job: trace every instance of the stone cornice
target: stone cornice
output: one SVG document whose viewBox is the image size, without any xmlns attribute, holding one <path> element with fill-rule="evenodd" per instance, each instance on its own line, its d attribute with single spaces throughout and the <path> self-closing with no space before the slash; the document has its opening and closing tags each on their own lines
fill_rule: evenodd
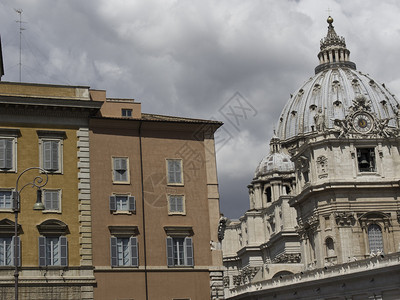
<svg viewBox="0 0 400 300">
<path fill-rule="evenodd" d="M 361 182 L 357 181 L 332 181 L 326 182 L 322 184 L 317 185 L 311 184 L 308 186 L 298 195 L 289 200 L 289 206 L 295 206 L 300 204 L 310 197 L 312 194 L 326 192 L 330 189 L 369 189 L 374 188 L 379 189 L 386 188 L 384 189 L 391 188 L 400 188 L 400 180 L 380 180 L 378 181 L 372 181 L 364 182 L 366 181 Z"/>
</svg>

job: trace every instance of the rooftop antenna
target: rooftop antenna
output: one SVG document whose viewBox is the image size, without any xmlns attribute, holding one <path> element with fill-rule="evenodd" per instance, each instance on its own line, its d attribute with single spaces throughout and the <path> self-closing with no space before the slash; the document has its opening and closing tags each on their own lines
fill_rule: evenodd
<svg viewBox="0 0 400 300">
<path fill-rule="evenodd" d="M 27 23 L 22 21 L 22 16 L 23 10 L 21 9 L 14 9 L 19 15 L 19 22 L 18 20 L 15 22 L 19 23 L 19 81 L 22 82 L 22 77 L 21 73 L 22 69 L 22 31 L 26 29 L 22 27 L 22 23 Z"/>
</svg>

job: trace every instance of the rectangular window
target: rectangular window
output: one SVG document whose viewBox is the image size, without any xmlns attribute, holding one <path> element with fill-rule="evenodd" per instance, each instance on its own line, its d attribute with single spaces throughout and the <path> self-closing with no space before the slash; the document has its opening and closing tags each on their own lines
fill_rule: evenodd
<svg viewBox="0 0 400 300">
<path fill-rule="evenodd" d="M 111 211 L 126 211 L 133 212 L 136 210 L 135 203 L 135 197 L 127 195 L 112 195 L 109 200 L 110 208 Z"/>
<path fill-rule="evenodd" d="M 357 148 L 357 159 L 359 172 L 375 172 L 376 170 L 375 157 L 375 153 L 374 148 Z"/>
<path fill-rule="evenodd" d="M 176 266 L 194 266 L 193 255 L 193 247 L 192 238 L 188 237 L 183 238 L 177 237 L 167 237 L 166 241 L 167 245 L 167 264 L 169 267 Z"/>
<path fill-rule="evenodd" d="M 39 266 L 67 266 L 68 264 L 67 258 L 68 254 L 67 238 L 63 236 L 53 237 L 45 237 L 41 236 L 39 239 Z"/>
<path fill-rule="evenodd" d="M 124 157 L 113 157 L 113 181 L 116 183 L 128 183 L 129 181 L 128 162 L 128 158 Z"/>
<path fill-rule="evenodd" d="M 0 237 L 0 266 L 14 266 L 14 243 L 15 237 Z M 20 240 L 18 236 L 17 239 L 17 265 L 20 265 L 19 261 L 20 253 Z"/>
<path fill-rule="evenodd" d="M 0 138 L 0 170 L 3 171 L 10 171 L 15 169 L 15 165 L 14 150 L 15 139 L 13 138 Z"/>
<path fill-rule="evenodd" d="M 12 207 L 12 190 L 0 190 L 0 209 L 11 209 Z"/>
<path fill-rule="evenodd" d="M 45 210 L 48 211 L 60 211 L 61 205 L 60 206 L 61 200 L 61 191 L 59 190 L 45 190 L 43 191 L 43 195 Z"/>
<path fill-rule="evenodd" d="M 167 176 L 168 184 L 183 184 L 182 167 L 182 160 L 180 159 L 167 159 Z"/>
<path fill-rule="evenodd" d="M 61 141 L 59 140 L 42 140 L 42 168 L 47 171 L 50 172 L 61 172 Z"/>
<path fill-rule="evenodd" d="M 132 117 L 132 109 L 122 109 L 122 117 Z"/>
<path fill-rule="evenodd" d="M 184 196 L 182 195 L 170 195 L 169 194 L 168 199 L 169 214 L 185 214 L 185 207 Z"/>
<path fill-rule="evenodd" d="M 138 245 L 136 237 L 111 237 L 111 264 L 113 267 L 124 266 L 131 266 L 138 267 Z"/>
</svg>

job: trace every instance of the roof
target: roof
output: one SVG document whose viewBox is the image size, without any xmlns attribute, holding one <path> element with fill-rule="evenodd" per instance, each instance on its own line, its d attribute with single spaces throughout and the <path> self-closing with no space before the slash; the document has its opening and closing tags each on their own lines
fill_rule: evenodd
<svg viewBox="0 0 400 300">
<path fill-rule="evenodd" d="M 190 123 L 200 123 L 215 124 L 220 126 L 224 124 L 222 123 L 224 122 L 213 120 L 198 119 L 181 117 L 162 115 L 154 114 L 142 113 L 142 120 L 151 121 L 177 122 Z"/>
</svg>

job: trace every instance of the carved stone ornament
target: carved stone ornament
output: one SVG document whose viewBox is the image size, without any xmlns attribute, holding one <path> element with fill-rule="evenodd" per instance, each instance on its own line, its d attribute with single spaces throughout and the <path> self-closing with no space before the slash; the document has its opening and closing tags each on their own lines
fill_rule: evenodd
<svg viewBox="0 0 400 300">
<path fill-rule="evenodd" d="M 389 122 L 392 118 L 387 118 L 379 119 L 375 113 L 371 112 L 371 101 L 366 99 L 364 95 L 358 95 L 353 101 L 353 106 L 350 107 L 350 113 L 343 119 L 334 119 L 334 129 L 339 132 L 338 138 L 357 137 L 382 137 L 386 138 L 398 136 L 400 131 L 399 129 L 400 120 L 396 120 L 399 128 L 394 128 L 388 126 Z M 400 115 L 397 111 L 395 115 Z"/>
<path fill-rule="evenodd" d="M 395 212 L 397 213 L 397 220 L 400 225 L 400 211 Z"/>
<path fill-rule="evenodd" d="M 345 227 L 346 226 L 352 226 L 355 224 L 356 220 L 353 213 L 347 212 L 335 212 L 335 216 L 336 224 L 339 226 Z"/>
<path fill-rule="evenodd" d="M 326 178 L 328 175 L 328 161 L 327 157 L 323 156 L 319 156 L 316 161 L 317 163 L 317 167 L 318 177 L 321 178 Z"/>
<path fill-rule="evenodd" d="M 300 263 L 301 261 L 301 254 L 299 253 L 283 253 L 279 255 L 272 260 L 273 263 Z"/>
<path fill-rule="evenodd" d="M 223 279 L 223 284 L 225 288 L 229 288 L 229 276 L 224 276 Z"/>
</svg>

